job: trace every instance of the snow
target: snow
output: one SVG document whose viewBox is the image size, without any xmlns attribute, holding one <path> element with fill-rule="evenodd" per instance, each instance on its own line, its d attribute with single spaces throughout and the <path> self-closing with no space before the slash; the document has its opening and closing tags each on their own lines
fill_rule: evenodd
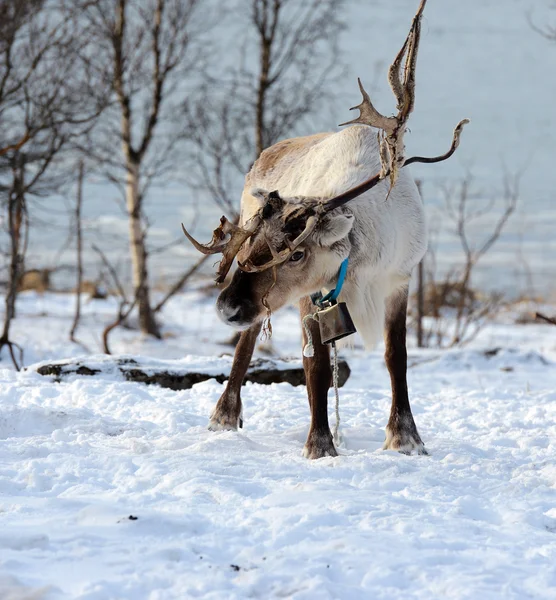
<svg viewBox="0 0 556 600">
<path fill-rule="evenodd" d="M 342 444 L 339 457 L 308 461 L 301 456 L 310 418 L 304 387 L 247 384 L 243 390 L 245 428 L 237 432 L 208 432 L 206 422 L 224 386 L 211 379 L 180 392 L 125 381 L 98 355 L 102 329 L 117 313 L 114 299 L 87 301 L 78 337 L 85 347 L 67 341 L 74 301 L 71 295 L 21 293 L 12 338 L 24 347 L 27 370 L 16 374 L 4 349 L 0 364 L 0 600 L 169 600 L 189 598 L 402 599 L 556 599 L 556 343 L 552 326 L 515 324 L 515 307 L 485 329 L 468 348 L 447 351 L 417 350 L 410 338 L 409 381 L 413 413 L 430 456 L 407 456 L 381 450 L 390 402 L 390 382 L 380 351 L 366 354 L 358 343 L 345 353 L 353 374 L 340 394 Z M 497 196 L 499 185 L 492 175 L 524 169 L 520 213 L 478 271 L 478 282 L 515 292 L 515 272 L 528 262 L 536 291 L 552 292 L 554 264 L 554 178 L 555 116 L 545 105 L 556 91 L 553 48 L 529 26 L 527 15 L 542 25 L 552 14 L 545 0 L 447 0 L 430 4 L 424 21 L 417 104 L 408 141 L 409 154 L 437 154 L 446 144 L 458 119 L 472 117 L 455 158 L 437 167 L 416 167 L 414 175 L 424 178 L 428 213 L 442 203 L 437 186 L 472 170 L 483 197 Z M 137 358 L 142 365 L 220 373 L 231 368 L 230 347 L 222 343 L 232 335 L 214 316 L 214 299 L 193 289 L 171 301 L 163 313 L 163 341 L 145 340 L 134 330 L 115 330 L 110 343 L 115 354 Z M 348 27 L 343 43 L 348 64 L 338 83 L 338 102 L 315 120 L 315 128 L 327 129 L 348 117 L 346 107 L 358 102 L 354 76 L 362 75 L 379 108 L 389 113 L 393 103 L 383 72 L 405 36 L 415 1 L 350 3 L 346 15 Z M 198 206 L 204 211 L 197 235 L 204 240 L 220 212 L 176 183 L 154 188 L 148 211 L 153 246 L 162 246 L 180 235 L 178 222 L 192 223 Z M 84 207 L 87 239 L 108 240 L 114 262 L 125 271 L 127 255 L 113 240 L 128 227 L 108 186 L 89 181 Z M 39 206 L 47 226 L 33 232 L 29 267 L 74 264 L 74 250 L 57 250 L 65 227 L 64 198 L 50 198 Z M 300 329 L 296 309 L 288 308 L 273 318 L 274 332 L 271 349 L 278 357 L 300 357 Z M 59 384 L 35 371 L 40 363 L 77 357 L 104 370 L 103 377 L 72 377 Z M 197 256 L 189 246 L 179 246 L 152 256 L 153 278 L 165 285 Z M 452 265 L 460 252 L 444 221 L 436 252 L 441 266 Z M 86 243 L 87 278 L 95 278 L 99 264 Z"/>
<path fill-rule="evenodd" d="M 399 598 L 556 598 L 556 347 L 553 327 L 537 325 L 512 325 L 507 318 L 488 327 L 469 349 L 443 351 L 409 349 L 409 381 L 414 417 L 431 456 L 407 456 L 381 450 L 390 401 L 390 383 L 380 352 L 366 353 L 357 345 L 345 353 L 353 374 L 341 392 L 342 444 L 339 457 L 308 461 L 301 454 L 310 421 L 305 388 L 281 384 L 267 386 L 248 384 L 243 391 L 245 426 L 240 432 L 208 432 L 205 425 L 224 386 L 211 379 L 180 392 L 125 381 L 120 377 L 76 377 L 58 384 L 30 369 L 16 374 L 3 354 L 0 373 L 0 592 L 1 599 L 162 600 L 190 598 L 394 599 Z M 115 332 L 113 346 L 120 352 L 141 354 L 146 364 L 189 364 L 219 371 L 228 331 L 213 319 L 213 299 L 194 291 L 175 299 L 164 313 L 165 342 L 145 341 L 133 330 Z M 70 324 L 72 299 L 67 296 L 23 294 L 13 338 L 25 342 L 27 362 L 83 355 L 83 349 L 63 341 Z M 274 318 L 274 345 L 278 355 L 299 355 L 300 331 L 294 309 L 288 309 Z M 96 300 L 85 306 L 82 340 L 96 353 L 102 323 L 110 320 L 115 306 Z M 94 355 L 87 360 L 100 366 L 104 362 Z"/>
</svg>

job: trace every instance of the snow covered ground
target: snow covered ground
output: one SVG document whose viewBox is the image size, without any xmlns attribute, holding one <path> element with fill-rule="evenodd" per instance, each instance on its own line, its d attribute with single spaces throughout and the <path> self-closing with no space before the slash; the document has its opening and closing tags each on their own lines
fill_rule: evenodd
<svg viewBox="0 0 556 600">
<path fill-rule="evenodd" d="M 209 380 L 181 393 L 110 378 L 79 377 L 57 384 L 31 370 L 15 373 L 3 354 L 0 375 L 0 599 L 162 600 L 195 598 L 396 599 L 487 599 L 556 598 L 556 340 L 554 327 L 500 323 L 489 326 L 470 348 L 445 352 L 410 349 L 409 383 L 415 419 L 431 456 L 406 456 L 381 450 L 390 399 L 389 379 L 379 351 L 366 354 L 359 346 L 345 353 L 353 372 L 341 395 L 343 445 L 339 457 L 308 461 L 300 456 L 310 420 L 305 389 L 286 384 L 244 387 L 245 428 L 239 432 L 212 433 L 206 430 L 208 416 L 224 386 Z M 164 359 L 207 356 L 208 363 L 228 348 L 219 344 L 230 332 L 215 320 L 211 300 L 194 291 L 175 299 L 164 313 L 164 342 L 145 341 L 133 330 L 114 334 L 113 350 Z M 14 338 L 26 346 L 26 363 L 83 354 L 83 349 L 67 342 L 73 297 L 24 294 L 14 326 Z M 274 317 L 274 346 L 279 355 L 299 355 L 299 328 L 294 308 Z M 114 313 L 112 302 L 94 301 L 87 304 L 80 338 L 96 353 L 101 327 Z"/>
</svg>

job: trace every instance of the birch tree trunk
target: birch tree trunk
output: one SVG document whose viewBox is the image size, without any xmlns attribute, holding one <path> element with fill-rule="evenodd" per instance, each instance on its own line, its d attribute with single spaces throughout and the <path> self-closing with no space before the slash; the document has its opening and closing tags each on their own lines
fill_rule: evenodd
<svg viewBox="0 0 556 600">
<path fill-rule="evenodd" d="M 145 242 L 145 236 L 141 222 L 141 198 L 139 192 L 139 173 L 140 163 L 130 158 L 127 165 L 126 186 L 126 202 L 128 214 L 130 251 L 132 266 L 132 280 L 136 295 L 139 314 L 139 323 L 142 332 L 160 338 L 160 331 L 156 323 L 150 301 L 150 295 L 147 266 L 147 252 Z"/>
<path fill-rule="evenodd" d="M 83 284 L 82 235 L 82 219 L 81 215 L 82 211 L 84 171 L 84 163 L 82 159 L 79 163 L 76 200 L 75 217 L 76 249 L 76 266 L 77 270 L 76 293 L 75 297 L 76 303 L 74 317 L 69 336 L 70 342 L 79 343 L 75 336 L 79 324 L 81 313 L 81 297 Z"/>
<path fill-rule="evenodd" d="M 16 303 L 19 282 L 24 271 L 24 252 L 25 248 L 22 239 L 23 228 L 25 224 L 24 214 L 25 208 L 24 185 L 24 166 L 19 153 L 14 161 L 12 168 L 13 181 L 8 197 L 7 208 L 8 216 L 8 231 L 10 239 L 9 274 L 8 287 L 5 298 L 5 309 L 3 329 L 0 338 L 0 351 L 4 346 L 8 347 L 14 366 L 19 372 L 22 362 L 22 351 L 20 347 L 10 340 L 10 325 L 16 314 Z M 14 346 L 20 350 L 20 363 L 18 363 L 13 350 Z"/>
</svg>

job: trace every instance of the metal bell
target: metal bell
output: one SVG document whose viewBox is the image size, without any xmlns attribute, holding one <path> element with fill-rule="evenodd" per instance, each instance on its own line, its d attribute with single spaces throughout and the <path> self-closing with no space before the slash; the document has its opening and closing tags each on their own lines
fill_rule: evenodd
<svg viewBox="0 0 556 600">
<path fill-rule="evenodd" d="M 356 329 L 353 322 L 345 302 L 340 302 L 323 309 L 318 312 L 318 319 L 322 344 L 329 344 L 355 333 Z"/>
</svg>

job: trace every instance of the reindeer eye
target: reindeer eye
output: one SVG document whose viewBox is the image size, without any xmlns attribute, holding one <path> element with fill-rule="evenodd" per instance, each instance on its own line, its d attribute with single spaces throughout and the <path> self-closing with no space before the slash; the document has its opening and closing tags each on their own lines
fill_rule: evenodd
<svg viewBox="0 0 556 600">
<path fill-rule="evenodd" d="M 302 251 L 295 251 L 290 258 L 290 261 L 296 262 L 300 260 L 304 257 L 304 252 Z"/>
</svg>

